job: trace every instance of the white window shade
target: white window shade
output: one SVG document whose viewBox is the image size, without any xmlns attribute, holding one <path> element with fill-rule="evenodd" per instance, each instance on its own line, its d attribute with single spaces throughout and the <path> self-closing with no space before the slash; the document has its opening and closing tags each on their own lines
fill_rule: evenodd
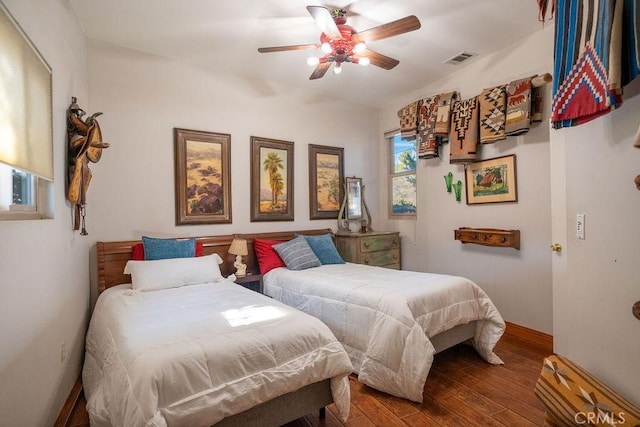
<svg viewBox="0 0 640 427">
<path fill-rule="evenodd" d="M 32 44 L 0 3 L 0 161 L 14 167 L 52 181 L 53 176 L 52 88 L 51 70 Z"/>
</svg>

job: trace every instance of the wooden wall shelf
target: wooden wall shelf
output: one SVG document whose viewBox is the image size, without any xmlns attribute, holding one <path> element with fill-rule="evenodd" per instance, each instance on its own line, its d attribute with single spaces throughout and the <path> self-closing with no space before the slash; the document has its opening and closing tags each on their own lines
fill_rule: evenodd
<svg viewBox="0 0 640 427">
<path fill-rule="evenodd" d="M 507 230 L 487 228 L 476 228 L 462 227 L 454 230 L 454 236 L 455 240 L 459 240 L 463 243 L 473 243 L 487 246 L 502 247 L 510 247 L 519 250 L 520 248 L 520 230 Z"/>
</svg>

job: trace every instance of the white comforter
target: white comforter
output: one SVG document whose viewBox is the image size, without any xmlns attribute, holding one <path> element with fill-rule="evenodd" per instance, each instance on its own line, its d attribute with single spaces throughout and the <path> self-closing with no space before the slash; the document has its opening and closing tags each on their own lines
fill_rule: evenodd
<svg viewBox="0 0 640 427">
<path fill-rule="evenodd" d="M 480 355 L 491 364 L 502 364 L 501 360 L 492 351 L 504 331 L 505 324 L 500 314 L 487 295 L 473 282 L 462 277 L 397 270 L 348 263 L 323 266 L 295 272 L 282 267 L 272 270 L 264 277 L 265 294 L 319 318 L 328 325 L 348 353 L 361 382 L 382 391 L 418 402 L 422 402 L 424 385 L 436 351 L 428 338 L 459 325 L 478 320 L 473 344 Z"/>
<path fill-rule="evenodd" d="M 349 410 L 349 388 L 347 375 L 352 372 L 352 366 L 345 351 L 327 327 L 319 320 L 230 282 L 223 282 L 147 292 L 133 292 L 128 285 L 120 285 L 104 291 L 97 302 L 86 339 L 86 354 L 83 372 L 83 382 L 92 426 L 163 426 L 168 425 L 209 426 L 227 417 L 279 396 L 320 380 L 331 378 L 332 394 L 342 417 L 346 420 Z"/>
</svg>

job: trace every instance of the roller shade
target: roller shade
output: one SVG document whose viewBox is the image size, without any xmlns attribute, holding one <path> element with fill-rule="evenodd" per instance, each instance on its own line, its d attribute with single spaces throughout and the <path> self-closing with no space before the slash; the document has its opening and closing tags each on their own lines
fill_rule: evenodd
<svg viewBox="0 0 640 427">
<path fill-rule="evenodd" d="M 50 68 L 0 2 L 0 162 L 52 181 L 53 175 L 52 89 L 52 77 Z"/>
</svg>

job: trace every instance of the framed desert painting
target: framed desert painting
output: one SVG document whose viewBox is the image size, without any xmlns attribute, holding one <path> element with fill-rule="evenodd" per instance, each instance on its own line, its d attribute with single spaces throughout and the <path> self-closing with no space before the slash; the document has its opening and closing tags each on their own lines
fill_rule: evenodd
<svg viewBox="0 0 640 427">
<path fill-rule="evenodd" d="M 344 197 L 344 191 L 342 183 L 344 179 L 343 148 L 315 145 L 310 144 L 308 147 L 309 153 L 309 189 L 310 211 L 310 219 L 337 219 L 340 209 L 340 205 Z"/>
<path fill-rule="evenodd" d="M 176 225 L 228 223 L 232 223 L 231 208 L 230 134 L 226 134 L 174 128 L 175 158 Z"/>
<path fill-rule="evenodd" d="M 250 221 L 294 221 L 294 184 L 293 180 L 294 166 L 293 156 L 294 142 L 286 141 L 251 136 L 251 186 Z"/>
<path fill-rule="evenodd" d="M 489 159 L 471 163 L 465 166 L 466 194 L 467 204 L 495 203 L 504 202 L 517 202 L 516 164 L 516 155 L 505 156 Z"/>
</svg>

